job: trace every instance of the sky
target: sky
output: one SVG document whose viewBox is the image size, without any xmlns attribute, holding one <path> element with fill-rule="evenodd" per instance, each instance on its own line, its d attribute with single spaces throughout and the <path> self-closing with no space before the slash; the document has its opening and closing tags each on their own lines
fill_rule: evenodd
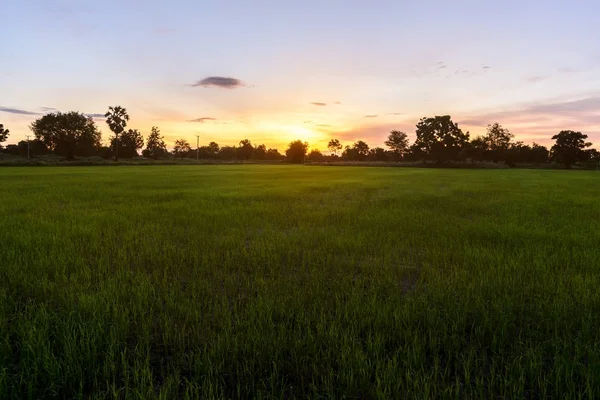
<svg viewBox="0 0 600 400">
<path fill-rule="evenodd" d="M 11 131 L 10 144 L 30 136 L 29 123 L 47 112 L 76 110 L 94 117 L 107 143 L 110 132 L 102 116 L 110 106 L 125 106 L 131 118 L 128 126 L 148 134 L 152 126 L 158 126 L 168 145 L 183 137 L 195 147 L 197 134 L 202 145 L 214 140 L 221 145 L 236 145 L 242 138 L 282 150 L 295 138 L 309 142 L 311 148 L 326 150 L 328 140 L 335 137 L 345 144 L 364 139 L 371 147 L 383 146 L 390 129 L 404 130 L 412 138 L 419 118 L 447 114 L 473 137 L 484 133 L 487 125 L 496 122 L 513 131 L 517 140 L 551 144 L 551 136 L 564 129 L 581 130 L 600 149 L 600 2 L 595 1 L 511 0 L 411 0 L 278 0 L 170 0 L 6 0 L 2 5 L 0 81 L 0 122 Z"/>
</svg>

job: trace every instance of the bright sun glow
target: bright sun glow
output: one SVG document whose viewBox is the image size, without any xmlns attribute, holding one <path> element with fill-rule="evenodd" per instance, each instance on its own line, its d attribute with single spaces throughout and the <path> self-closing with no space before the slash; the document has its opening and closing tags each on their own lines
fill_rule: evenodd
<svg viewBox="0 0 600 400">
<path fill-rule="evenodd" d="M 314 141 L 318 140 L 322 138 L 322 134 L 314 131 L 305 127 L 293 126 L 286 126 L 285 129 L 288 133 L 290 140 L 300 140 L 308 142 Z"/>
</svg>

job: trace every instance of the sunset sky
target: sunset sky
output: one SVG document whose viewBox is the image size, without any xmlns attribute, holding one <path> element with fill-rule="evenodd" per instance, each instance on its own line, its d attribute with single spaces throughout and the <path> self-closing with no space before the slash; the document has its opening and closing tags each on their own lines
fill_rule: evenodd
<svg viewBox="0 0 600 400">
<path fill-rule="evenodd" d="M 31 121 L 47 112 L 76 110 L 92 115 L 102 115 L 110 105 L 122 105 L 130 112 L 130 125 L 147 135 L 152 125 L 158 126 L 169 144 L 182 136 L 195 145 L 198 134 L 202 145 L 212 141 L 229 146 L 245 138 L 283 150 L 293 138 L 308 141 L 312 148 L 326 149 L 328 138 L 337 137 L 345 144 L 361 139 L 373 146 L 382 145 L 390 129 L 404 130 L 413 138 L 415 125 L 421 117 L 448 114 L 473 136 L 483 133 L 488 123 L 498 122 L 513 131 L 519 140 L 549 144 L 551 136 L 563 129 L 581 130 L 600 149 L 600 6 L 596 1 L 510 0 L 506 1 L 378 0 L 229 1 L 85 0 L 6 0 L 1 6 L 2 61 L 0 65 L 0 122 L 11 131 L 10 144 L 26 138 Z M 106 142 L 110 132 L 102 117 L 96 119 Z"/>
</svg>

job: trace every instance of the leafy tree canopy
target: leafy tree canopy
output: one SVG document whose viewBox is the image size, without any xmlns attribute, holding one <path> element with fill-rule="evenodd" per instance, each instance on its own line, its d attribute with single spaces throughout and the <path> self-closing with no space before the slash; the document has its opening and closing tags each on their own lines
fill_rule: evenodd
<svg viewBox="0 0 600 400">
<path fill-rule="evenodd" d="M 78 112 L 73 111 L 65 113 L 58 112 L 47 114 L 33 122 L 30 127 L 36 138 L 42 141 L 50 150 L 59 155 L 64 156 L 68 159 L 72 159 L 76 156 L 90 156 L 96 153 L 101 146 L 101 134 L 98 129 L 92 118 Z"/>
<path fill-rule="evenodd" d="M 303 163 L 308 149 L 308 143 L 297 140 L 292 142 L 288 145 L 288 149 L 286 151 L 286 157 L 289 162 L 296 163 Z"/>
<path fill-rule="evenodd" d="M 577 131 L 563 130 L 558 134 L 553 136 L 552 138 L 555 142 L 551 149 L 551 155 L 553 160 L 564 164 L 566 168 L 570 168 L 574 163 L 586 160 L 586 154 L 584 149 L 591 146 L 592 144 L 585 141 L 588 137 L 588 136 Z"/>
<path fill-rule="evenodd" d="M 394 152 L 396 157 L 396 162 L 407 152 L 409 147 L 407 134 L 403 132 L 396 130 L 392 130 L 389 135 L 385 145 L 389 148 Z"/>
<path fill-rule="evenodd" d="M 147 139 L 146 149 L 143 152 L 143 156 L 149 158 L 158 159 L 163 157 L 167 155 L 167 151 L 163 136 L 160 135 L 160 131 L 157 127 L 153 126 L 150 134 Z"/>
<path fill-rule="evenodd" d="M 424 118 L 421 119 L 416 126 L 416 139 L 413 146 L 414 150 L 426 158 L 440 162 L 457 159 L 462 148 L 465 147 L 469 139 L 469 132 L 465 133 L 454 123 L 449 115 Z"/>
</svg>

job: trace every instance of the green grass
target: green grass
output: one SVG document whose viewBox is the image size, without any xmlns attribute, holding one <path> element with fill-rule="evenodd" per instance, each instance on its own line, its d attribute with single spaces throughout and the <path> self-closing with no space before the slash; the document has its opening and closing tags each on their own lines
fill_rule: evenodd
<svg viewBox="0 0 600 400">
<path fill-rule="evenodd" d="M 600 174 L 592 171 L 494 170 L 443 170 L 400 168 L 249 166 L 184 166 L 36 168 L 1 168 L 0 176 L 0 399 L 78 398 L 458 398 L 596 398 L 600 393 Z"/>
</svg>

